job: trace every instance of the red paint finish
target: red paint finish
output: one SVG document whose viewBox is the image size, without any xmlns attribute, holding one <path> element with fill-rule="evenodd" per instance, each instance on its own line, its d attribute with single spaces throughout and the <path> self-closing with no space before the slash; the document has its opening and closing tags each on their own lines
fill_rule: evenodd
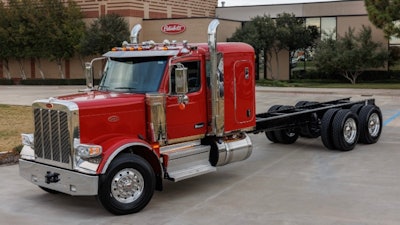
<svg viewBox="0 0 400 225">
<path fill-rule="evenodd" d="M 92 91 L 78 94 L 59 97 L 59 99 L 68 100 L 76 103 L 79 108 L 79 118 L 80 128 L 79 132 L 81 143 L 98 144 L 103 147 L 103 159 L 98 170 L 100 172 L 113 152 L 123 146 L 140 145 L 148 149 L 152 149 L 147 140 L 147 115 L 144 94 L 120 93 Z M 249 130 L 255 127 L 255 92 L 254 69 L 254 51 L 251 46 L 243 43 L 217 43 L 217 50 L 223 55 L 224 71 L 224 132 L 229 133 L 244 130 Z M 176 95 L 169 95 L 169 76 L 167 67 L 158 92 L 166 94 L 166 119 L 167 141 L 175 142 L 203 137 L 208 133 L 211 119 L 211 97 L 206 74 L 208 70 L 206 61 L 209 57 L 208 44 L 197 44 L 198 48 L 194 50 L 190 55 L 176 58 L 172 63 L 199 62 L 201 87 L 187 94 L 188 103 L 182 108 Z"/>
<path fill-rule="evenodd" d="M 151 149 L 147 142 L 144 141 L 137 138 L 133 138 L 129 136 L 116 136 L 105 140 L 101 144 L 103 148 L 102 159 L 102 160 L 97 170 L 97 173 L 100 174 L 108 160 L 114 152 L 115 151 L 122 146 L 131 146 L 136 144 L 137 145 L 146 146 L 146 148 Z"/>
<path fill-rule="evenodd" d="M 228 133 L 245 129 L 247 130 L 255 127 L 255 87 L 254 50 L 250 45 L 243 43 L 217 43 L 217 51 L 222 53 L 224 62 L 224 132 Z M 209 51 L 207 44 L 199 44 L 199 48 Z M 248 78 L 246 78 L 246 67 L 248 70 Z M 211 95 L 210 93 L 208 99 Z"/>
<path fill-rule="evenodd" d="M 70 100 L 78 104 L 79 108 L 80 128 L 80 137 L 82 143 L 100 144 L 106 140 L 116 137 L 124 136 L 132 138 L 136 138 L 140 135 L 146 137 L 145 99 L 144 95 L 134 94 L 106 93 L 94 91 L 92 92 L 66 96 L 60 97 L 60 99 Z"/>
<path fill-rule="evenodd" d="M 168 139 L 182 138 L 197 135 L 205 135 L 207 131 L 207 124 L 206 101 L 204 89 L 198 92 L 194 93 L 188 94 L 189 102 L 184 109 L 180 109 L 178 102 L 178 97 L 174 96 L 167 97 L 167 107 L 166 111 L 167 127 L 167 133 Z"/>
</svg>

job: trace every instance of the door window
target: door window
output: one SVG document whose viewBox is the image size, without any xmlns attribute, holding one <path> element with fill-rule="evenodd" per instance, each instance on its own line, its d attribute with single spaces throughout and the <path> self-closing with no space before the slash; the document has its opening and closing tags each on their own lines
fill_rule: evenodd
<svg viewBox="0 0 400 225">
<path fill-rule="evenodd" d="M 198 61 L 195 61 L 191 62 L 180 62 L 188 69 L 187 71 L 188 89 L 188 93 L 198 92 L 200 89 L 201 85 L 200 66 L 200 62 Z M 175 70 L 176 66 L 174 66 L 171 72 L 171 93 L 174 94 L 175 90 Z"/>
</svg>

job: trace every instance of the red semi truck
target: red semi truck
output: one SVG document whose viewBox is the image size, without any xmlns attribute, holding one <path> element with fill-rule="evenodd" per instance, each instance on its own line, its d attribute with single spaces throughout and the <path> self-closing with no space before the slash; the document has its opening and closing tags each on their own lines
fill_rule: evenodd
<svg viewBox="0 0 400 225">
<path fill-rule="evenodd" d="M 310 138 L 320 137 L 326 148 L 347 151 L 353 149 L 358 142 L 370 144 L 377 142 L 380 136 L 382 127 L 382 114 L 373 99 L 352 102 L 349 98 L 320 103 L 300 100 L 295 106 L 274 105 L 265 113 L 256 114 L 255 104 L 254 49 L 245 43 L 216 43 L 216 31 L 219 24 L 218 20 L 213 20 L 208 27 L 208 43 L 195 44 L 168 42 L 158 44 L 150 41 L 137 44 L 137 35 L 141 29 L 140 25 L 133 28 L 131 34 L 131 43 L 124 42 L 122 46 L 104 54 L 102 58 L 106 62 L 100 84 L 94 89 L 92 62 L 87 64 L 87 90 L 81 93 L 34 101 L 32 106 L 34 118 L 34 134 L 22 134 L 23 146 L 19 163 L 20 175 L 49 193 L 64 193 L 77 196 L 86 195 L 97 196 L 104 207 L 113 214 L 126 214 L 140 211 L 149 203 L 155 190 L 163 190 L 163 180 L 178 181 L 215 171 L 217 167 L 247 159 L 252 153 L 252 142 L 247 133 L 265 133 L 269 140 L 276 143 L 290 144 L 295 142 L 299 136 Z"/>
</svg>

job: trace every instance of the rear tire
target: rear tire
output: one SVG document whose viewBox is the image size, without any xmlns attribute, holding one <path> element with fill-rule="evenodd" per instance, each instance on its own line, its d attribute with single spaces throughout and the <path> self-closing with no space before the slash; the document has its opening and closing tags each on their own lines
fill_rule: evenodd
<svg viewBox="0 0 400 225">
<path fill-rule="evenodd" d="M 353 105 L 350 109 L 351 111 L 358 115 L 359 115 L 359 113 L 361 109 L 364 105 L 362 104 L 355 104 L 357 105 Z"/>
<path fill-rule="evenodd" d="M 336 149 L 343 151 L 349 151 L 353 149 L 356 145 L 358 141 L 359 137 L 358 122 L 358 116 L 349 109 L 342 109 L 337 112 L 334 118 L 332 125 L 333 143 Z"/>
<path fill-rule="evenodd" d="M 156 183 L 154 171 L 147 161 L 139 156 L 131 154 L 123 154 L 113 161 L 105 174 L 101 176 L 99 189 L 97 197 L 103 206 L 110 212 L 117 215 L 121 215 L 135 213 L 143 209 L 150 201 L 153 195 Z"/>
<path fill-rule="evenodd" d="M 277 139 L 274 131 L 266 131 L 265 134 L 268 140 L 269 140 L 274 143 L 279 143 L 278 139 Z M 270 107 L 267 112 L 271 112 L 279 110 L 280 107 L 282 107 L 282 105 L 274 105 Z"/>
<path fill-rule="evenodd" d="M 379 139 L 381 134 L 382 128 L 382 115 L 381 111 L 378 106 L 372 105 L 367 105 L 363 107 L 362 107 L 359 114 L 359 124 L 360 140 L 359 140 L 361 143 L 370 144 L 376 143 Z"/>
<path fill-rule="evenodd" d="M 339 110 L 334 108 L 335 109 L 330 109 L 325 112 L 322 118 L 321 123 L 321 139 L 325 147 L 331 150 L 334 150 L 335 148 L 333 141 L 332 134 L 332 122 L 335 115 Z"/>
<path fill-rule="evenodd" d="M 308 103 L 308 101 L 300 101 L 296 103 L 295 106 L 296 108 L 301 107 Z"/>
<path fill-rule="evenodd" d="M 279 143 L 286 144 L 291 144 L 295 143 L 299 136 L 299 132 L 295 129 L 297 128 L 288 128 L 290 129 L 286 129 L 273 131 L 276 138 Z M 278 110 L 285 110 L 294 109 L 294 107 L 293 106 L 289 106 L 286 105 L 279 107 Z"/>
<path fill-rule="evenodd" d="M 299 136 L 298 132 L 293 128 L 294 129 L 287 129 L 274 131 L 275 136 L 279 143 L 287 144 L 291 144 L 295 143 Z"/>
</svg>

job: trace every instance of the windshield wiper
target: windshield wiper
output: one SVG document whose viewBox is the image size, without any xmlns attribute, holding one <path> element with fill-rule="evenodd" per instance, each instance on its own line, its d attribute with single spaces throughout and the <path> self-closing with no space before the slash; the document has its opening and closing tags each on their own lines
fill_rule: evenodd
<svg viewBox="0 0 400 225">
<path fill-rule="evenodd" d="M 107 86 L 101 85 L 103 86 L 99 86 L 99 90 L 102 91 L 100 89 L 104 90 L 103 89 L 106 91 L 109 91 L 109 86 Z"/>
<path fill-rule="evenodd" d="M 116 87 L 113 89 L 123 89 L 134 90 L 137 88 L 129 87 Z"/>
</svg>

